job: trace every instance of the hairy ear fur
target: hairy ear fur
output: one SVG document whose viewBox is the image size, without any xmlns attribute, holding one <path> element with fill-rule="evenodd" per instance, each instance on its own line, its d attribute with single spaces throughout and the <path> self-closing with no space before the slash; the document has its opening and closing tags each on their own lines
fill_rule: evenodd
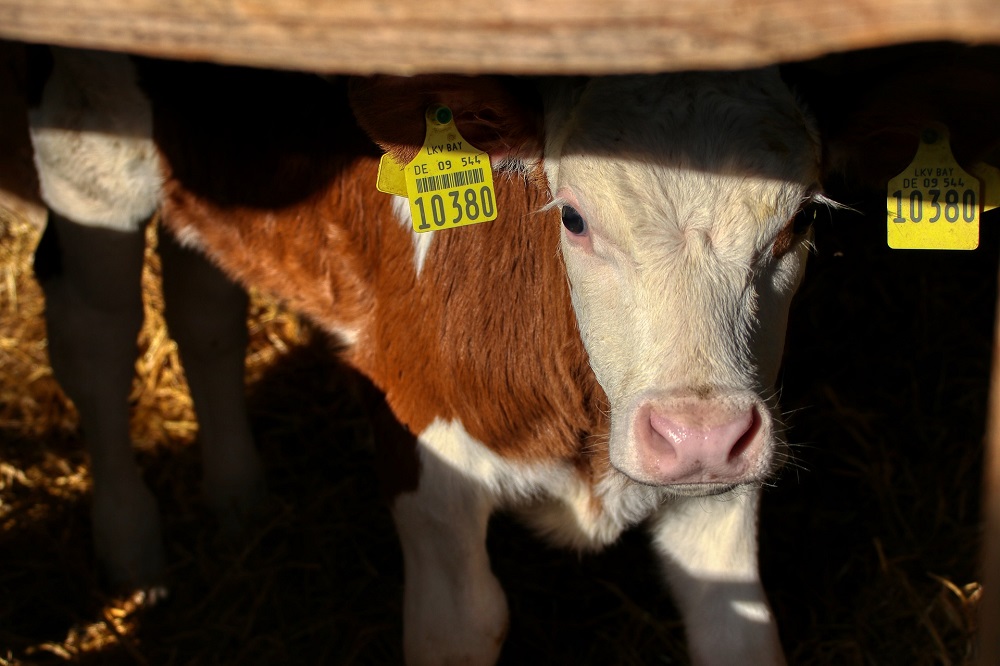
<svg viewBox="0 0 1000 666">
<path fill-rule="evenodd" d="M 353 79 L 349 86 L 349 98 L 359 124 L 375 142 L 398 161 L 405 164 L 415 157 L 423 143 L 425 132 L 425 110 L 433 104 L 444 104 L 452 110 L 459 131 L 470 144 L 489 153 L 495 165 L 502 160 L 540 158 L 543 143 L 542 108 L 538 94 L 529 83 L 510 77 L 491 76 L 471 77 L 452 75 L 425 75 L 412 77 L 377 76 Z"/>
</svg>

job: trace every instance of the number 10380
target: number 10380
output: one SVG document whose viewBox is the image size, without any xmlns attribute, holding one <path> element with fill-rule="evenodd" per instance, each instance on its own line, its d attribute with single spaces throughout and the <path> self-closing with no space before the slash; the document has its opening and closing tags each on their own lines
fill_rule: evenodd
<svg viewBox="0 0 1000 666">
<path fill-rule="evenodd" d="M 971 223 L 976 220 L 978 214 L 979 200 L 978 193 L 972 189 L 961 191 L 954 189 L 941 190 L 937 189 L 920 190 L 916 189 L 904 194 L 904 190 L 897 190 L 891 194 L 895 201 L 895 216 L 892 222 L 899 223 L 913 222 L 918 223 L 925 220 L 929 223 L 934 223 L 943 219 L 953 223 L 960 220 Z"/>
<path fill-rule="evenodd" d="M 418 232 L 489 221 L 496 218 L 495 201 L 490 187 L 484 186 L 478 189 L 472 187 L 416 196 L 412 201 L 413 207 L 417 214 L 414 220 L 414 227 Z"/>
</svg>

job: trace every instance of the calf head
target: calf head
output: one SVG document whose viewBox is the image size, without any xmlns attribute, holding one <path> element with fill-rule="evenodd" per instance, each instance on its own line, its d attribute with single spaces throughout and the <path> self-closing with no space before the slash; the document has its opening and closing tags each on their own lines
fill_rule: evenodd
<svg viewBox="0 0 1000 666">
<path fill-rule="evenodd" d="M 580 332 L 592 367 L 611 404 L 610 458 L 617 469 L 638 482 L 669 487 L 683 494 L 707 494 L 762 480 L 769 473 L 777 444 L 772 401 L 790 300 L 801 278 L 807 253 L 805 235 L 797 220 L 804 206 L 817 196 L 820 149 L 810 123 L 774 70 L 760 70 L 737 73 L 700 73 L 543 82 L 544 122 L 539 124 L 529 107 L 512 104 L 510 88 L 502 87 L 502 103 L 476 102 L 479 107 L 519 109 L 517 118 L 479 111 L 466 115 L 453 95 L 433 100 L 452 105 L 461 133 L 481 137 L 478 146 L 494 155 L 536 153 L 563 223 L 561 246 Z M 489 118 L 496 141 L 474 127 L 480 118 Z M 360 89 L 368 97 L 379 85 L 369 80 Z M 397 141 L 382 143 L 405 156 Z M 398 98 L 381 105 L 400 109 Z M 421 127 L 409 144 L 420 144 Z"/>
<path fill-rule="evenodd" d="M 611 409 L 610 455 L 613 466 L 639 482 L 674 485 L 690 492 L 708 492 L 761 478 L 768 471 L 776 442 L 769 398 L 780 361 L 789 302 L 804 269 L 807 248 L 797 235 L 796 217 L 815 192 L 820 158 L 818 142 L 790 92 L 772 70 L 731 74 L 700 74 L 593 80 L 574 95 L 563 93 L 549 103 L 545 169 L 563 221 L 562 249 L 579 326 L 594 372 L 609 398 Z"/>
</svg>

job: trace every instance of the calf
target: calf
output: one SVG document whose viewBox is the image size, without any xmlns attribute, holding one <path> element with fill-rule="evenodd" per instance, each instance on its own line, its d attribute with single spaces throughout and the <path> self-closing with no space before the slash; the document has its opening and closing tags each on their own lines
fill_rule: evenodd
<svg viewBox="0 0 1000 666">
<path fill-rule="evenodd" d="M 351 84 L 312 77 L 191 68 L 182 77 L 158 75 L 154 66 L 148 80 L 162 162 L 164 221 L 184 244 L 204 249 L 229 275 L 278 295 L 311 317 L 339 341 L 346 359 L 372 380 L 403 429 L 377 428 L 405 563 L 404 650 L 410 663 L 490 663 L 497 659 L 508 624 L 505 596 L 490 568 L 485 542 L 488 516 L 499 507 L 516 507 L 542 534 L 574 548 L 597 549 L 613 541 L 630 526 L 645 522 L 686 623 L 692 655 L 699 664 L 782 663 L 775 624 L 758 575 L 756 537 L 759 491 L 784 456 L 773 387 L 782 349 L 787 308 L 805 267 L 807 231 L 799 213 L 817 194 L 819 146 L 809 120 L 773 70 L 536 82 L 433 77 L 364 79 Z M 424 112 L 431 103 L 450 106 L 463 137 L 493 156 L 500 217 L 492 223 L 417 235 L 404 201 L 374 191 L 378 155 L 348 109 L 348 96 L 362 128 L 403 164 L 417 152 L 424 132 Z"/>
<path fill-rule="evenodd" d="M 145 242 L 144 226 L 160 205 L 162 184 L 158 154 L 152 142 L 152 109 L 137 84 L 135 68 L 127 56 L 75 50 L 35 48 L 30 53 L 27 81 L 28 118 L 40 193 L 15 184 L 32 178 L 4 179 L 0 185 L 28 200 L 40 194 L 49 210 L 46 231 L 36 253 L 35 270 L 45 294 L 49 355 L 55 375 L 76 406 L 88 448 L 93 485 L 91 508 L 95 550 L 114 586 L 147 586 L 159 583 L 165 562 L 155 499 L 142 480 L 131 449 L 128 402 L 137 351 L 136 338 L 142 323 L 141 276 Z M 228 531 L 237 531 L 264 494 L 263 478 L 251 436 L 243 390 L 246 295 L 201 256 L 165 238 L 161 244 L 167 322 L 178 344 L 199 419 L 207 496 Z"/>
</svg>

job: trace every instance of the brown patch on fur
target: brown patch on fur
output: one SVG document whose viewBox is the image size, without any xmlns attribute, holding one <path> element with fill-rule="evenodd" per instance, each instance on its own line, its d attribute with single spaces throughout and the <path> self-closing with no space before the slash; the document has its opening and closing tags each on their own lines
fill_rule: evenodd
<svg viewBox="0 0 1000 666">
<path fill-rule="evenodd" d="M 588 415 L 588 402 L 596 390 L 570 304 L 565 272 L 558 249 L 559 220 L 556 212 L 535 213 L 546 201 L 547 193 L 526 187 L 523 179 L 497 178 L 498 219 L 494 222 L 436 233 L 418 282 L 412 283 L 409 271 L 383 270 L 371 342 L 358 350 L 358 364 L 386 389 L 388 401 L 414 432 L 421 432 L 434 418 L 458 419 L 472 436 L 503 456 L 523 460 L 572 459 L 581 447 L 582 436 L 591 432 L 593 417 Z M 412 266 L 409 232 L 402 234 Z"/>
<path fill-rule="evenodd" d="M 607 467 L 607 421 L 601 410 L 606 400 L 589 367 L 571 306 L 565 271 L 558 248 L 560 223 L 556 211 L 537 212 L 549 199 L 542 175 L 496 175 L 498 217 L 497 221 L 435 233 L 420 276 L 415 271 L 412 234 L 392 213 L 390 197 L 374 190 L 377 154 L 350 118 L 342 90 L 299 77 L 270 82 L 268 73 L 252 83 L 253 95 L 267 97 L 270 83 L 279 89 L 290 118 L 279 118 L 281 109 L 264 109 L 227 94 L 213 95 L 213 113 L 199 114 L 205 99 L 196 104 L 175 98 L 156 110 L 156 128 L 167 166 L 166 220 L 173 230 L 195 229 L 212 257 L 241 281 L 276 294 L 329 329 L 356 329 L 358 342 L 345 356 L 382 391 L 397 419 L 416 435 L 436 419 L 459 420 L 472 436 L 500 455 L 522 461 L 562 460 L 576 465 L 590 480 Z M 243 174 L 259 185 L 261 169 L 280 192 L 242 192 Z M 306 170 L 313 176 L 307 187 L 289 188 L 285 181 Z M 413 480 L 405 469 L 390 484 L 394 493 L 409 487 Z M 238 133 L 224 120 L 241 113 Z M 310 146 L 299 154 L 285 146 Z M 412 468 L 411 447 L 403 457 Z M 368 129 L 379 136 L 373 120 Z M 390 442 L 393 457 L 400 448 Z M 301 108 L 313 109 L 305 119 Z M 210 89 L 225 89 L 218 81 Z"/>
<path fill-rule="evenodd" d="M 781 229 L 772 246 L 772 256 L 776 258 L 781 257 L 791 249 L 797 240 L 798 236 L 795 232 L 795 217 Z"/>
</svg>

